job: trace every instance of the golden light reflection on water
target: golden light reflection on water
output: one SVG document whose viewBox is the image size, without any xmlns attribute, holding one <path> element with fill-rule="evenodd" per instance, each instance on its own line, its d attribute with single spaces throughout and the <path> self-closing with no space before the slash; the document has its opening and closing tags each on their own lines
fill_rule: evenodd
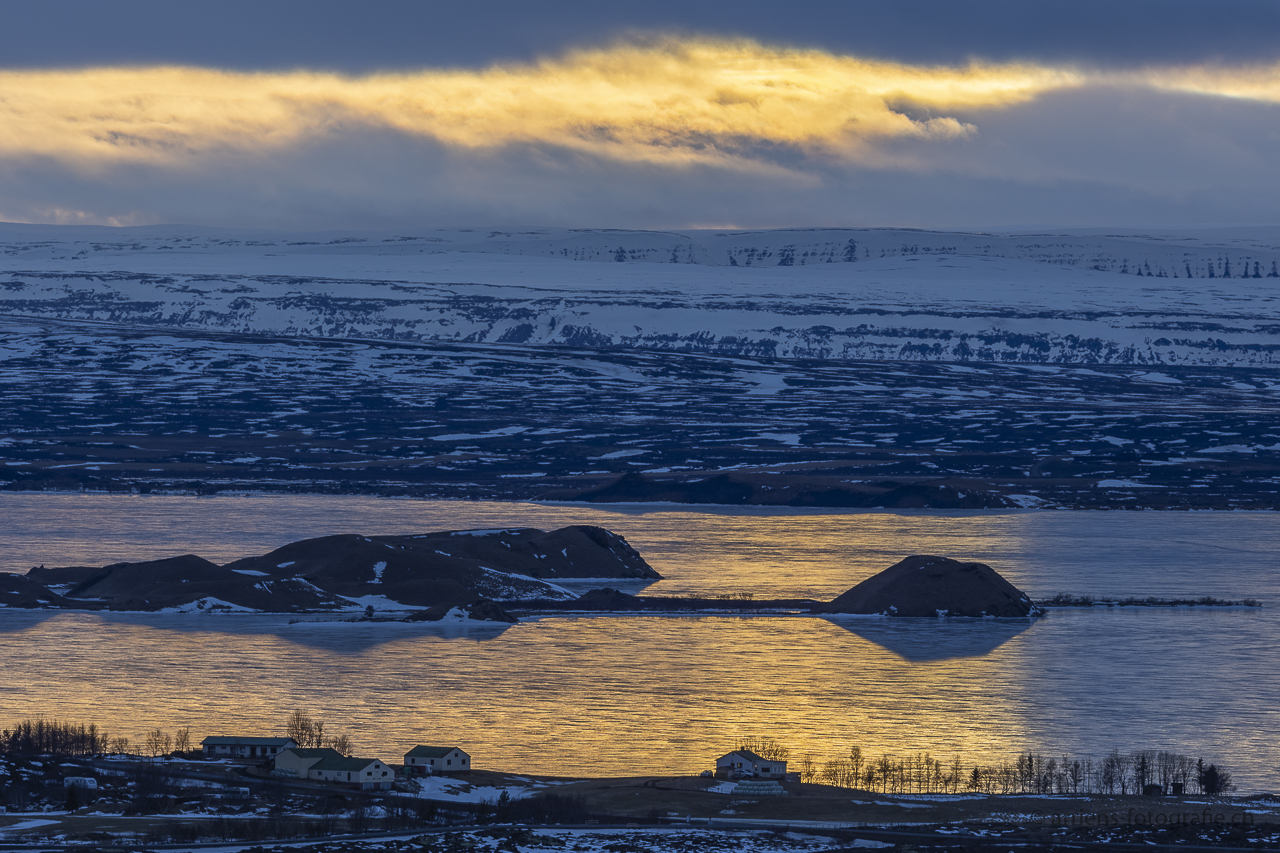
<svg viewBox="0 0 1280 853">
<path fill-rule="evenodd" d="M 289 710 L 300 707 L 326 719 L 329 729 L 349 731 L 361 751 L 392 758 L 418 742 L 457 742 L 473 752 L 480 767 L 553 773 L 614 775 L 701 771 L 745 733 L 766 734 L 819 757 L 842 753 L 855 743 L 870 751 L 918 749 L 977 755 L 1022 738 L 1017 716 L 987 693 L 1000 679 L 1005 654 L 998 648 L 979 656 L 914 659 L 822 619 L 547 619 L 495 632 L 448 638 L 402 629 L 399 640 L 356 626 L 288 626 L 285 619 L 237 618 L 240 630 L 228 634 L 177 629 L 191 617 L 147 617 L 128 621 L 64 614 L 0 636 L 7 689 L 0 708 L 7 718 L 55 712 L 64 719 L 90 719 L 135 739 L 152 726 L 191 725 L 197 736 L 226 731 L 277 733 Z"/>
<path fill-rule="evenodd" d="M 1226 761 L 1244 788 L 1280 784 L 1280 752 L 1270 734 L 1280 727 L 1280 683 L 1270 651 L 1280 640 L 1272 605 L 1260 611 L 1057 612 L 1032 622 L 691 618 L 546 619 L 513 627 L 450 633 L 423 627 L 290 625 L 284 617 L 37 615 L 0 609 L 0 727 L 27 714 L 93 720 L 134 738 L 152 726 L 272 734 L 290 709 L 303 708 L 350 732 L 360 749 L 389 759 L 420 740 L 457 740 L 485 766 L 534 772 L 595 774 L 695 772 L 742 733 L 778 737 L 798 755 L 835 756 L 858 744 L 868 754 L 928 751 L 937 756 L 1005 757 L 1020 749 L 1100 754 L 1112 748 L 1172 748 Z M 911 552 L 929 552 L 988 561 L 1034 595 L 1068 592 L 1254 597 L 1277 603 L 1280 518 L 1270 514 L 1090 513 L 923 514 L 636 511 L 615 508 L 396 501 L 359 498 L 144 498 L 0 495 L 7 528 L 0 545 L 0 567 L 12 570 L 41 562 L 90 564 L 191 552 L 226 561 L 307 536 L 336 532 L 408 533 L 451 528 L 598 523 L 622 533 L 667 577 L 649 591 L 829 597 Z"/>
</svg>

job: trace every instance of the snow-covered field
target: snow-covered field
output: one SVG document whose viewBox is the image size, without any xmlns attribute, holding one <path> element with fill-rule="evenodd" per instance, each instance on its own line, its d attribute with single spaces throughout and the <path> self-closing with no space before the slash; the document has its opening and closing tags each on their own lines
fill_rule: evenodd
<svg viewBox="0 0 1280 853">
<path fill-rule="evenodd" d="M 745 232 L 499 231 L 454 229 L 412 234 L 283 235 L 176 228 L 102 229 L 0 225 L 0 313 L 267 335 L 637 348 L 785 358 L 1236 365 L 1272 364 L 1280 341 L 1274 321 L 1280 289 L 1280 231 L 1273 229 L 1119 236 L 1082 233 L 1001 236 L 888 229 Z"/>
<path fill-rule="evenodd" d="M 0 227 L 0 406 L 0 488 L 291 489 L 452 497 L 563 497 L 631 473 L 693 481 L 721 472 L 757 478 L 751 502 L 780 503 L 803 499 L 781 477 L 825 477 L 821 490 L 936 480 L 964 493 L 999 491 L 998 506 L 1273 507 L 1280 492 L 1280 435 L 1271 429 L 1280 345 L 1280 229 L 1116 234 L 991 235 L 885 229 L 746 232 L 655 232 L 455 229 L 387 234 L 280 234 L 173 227 L 126 229 L 4 225 Z"/>
</svg>

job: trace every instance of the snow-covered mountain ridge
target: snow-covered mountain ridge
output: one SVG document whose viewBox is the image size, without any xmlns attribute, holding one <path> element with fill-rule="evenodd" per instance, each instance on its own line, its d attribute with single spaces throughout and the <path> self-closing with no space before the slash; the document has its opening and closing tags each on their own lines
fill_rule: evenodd
<svg viewBox="0 0 1280 853">
<path fill-rule="evenodd" d="M 630 348 L 786 358 L 1265 366 L 1276 362 L 1279 350 L 1280 228 L 1170 234 L 982 234 L 884 229 L 802 229 L 756 232 L 710 231 L 670 232 L 450 229 L 389 235 L 280 235 L 171 227 L 125 229 L 0 225 L 0 314 L 269 335 Z"/>
<path fill-rule="evenodd" d="M 809 228 L 750 231 L 719 230 L 649 231 L 538 228 L 530 229 L 445 228 L 406 232 L 306 233 L 247 231 L 179 226 L 121 228 L 0 224 L 0 252 L 8 259 L 79 261 L 151 254 L 175 255 L 214 254 L 224 257 L 291 256 L 391 258 L 452 251 L 603 262 L 666 263 L 740 267 L 801 266 L 929 255 L 993 257 L 1155 277 L 1228 278 L 1280 276 L 1280 228 L 1270 227 L 1169 231 L 1106 232 L 1094 230 L 1029 233 L 988 233 L 885 228 Z"/>
</svg>

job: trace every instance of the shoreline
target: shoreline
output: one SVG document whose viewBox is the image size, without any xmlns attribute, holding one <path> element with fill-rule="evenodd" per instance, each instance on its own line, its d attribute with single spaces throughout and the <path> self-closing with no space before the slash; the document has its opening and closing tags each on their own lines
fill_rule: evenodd
<svg viewBox="0 0 1280 853">
<path fill-rule="evenodd" d="M 397 491 L 276 489 L 239 487 L 224 489 L 157 489 L 61 488 L 0 489 L 0 500 L 7 496 L 81 496 L 148 499 L 153 498 L 195 498 L 207 500 L 225 497 L 241 498 L 369 499 L 414 502 L 443 502 L 463 505 L 512 504 L 552 508 L 563 507 L 630 514 L 669 511 L 710 514 L 804 516 L 888 514 L 910 516 L 991 516 L 1045 513 L 1153 513 L 1166 514 L 1185 513 L 1280 514 L 1280 506 L 1259 507 L 1175 506 L 1131 506 L 1127 505 L 1077 506 L 1047 502 L 1032 506 L 1002 506 L 959 508 L 948 507 L 840 506 L 793 506 L 789 504 L 685 502 L 661 500 L 597 501 L 524 497 L 513 495 L 473 496 L 414 494 Z M 729 472 L 709 472 L 713 477 Z"/>
</svg>

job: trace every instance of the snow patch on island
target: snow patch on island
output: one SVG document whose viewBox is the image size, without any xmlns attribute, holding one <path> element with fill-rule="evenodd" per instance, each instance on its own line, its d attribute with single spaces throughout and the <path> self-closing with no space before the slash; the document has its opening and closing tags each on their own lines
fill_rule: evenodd
<svg viewBox="0 0 1280 853">
<path fill-rule="evenodd" d="M 369 595 L 360 597 L 344 596 L 340 597 L 351 602 L 351 606 L 343 609 L 354 609 L 363 610 L 372 607 L 374 611 L 406 611 L 416 609 L 381 595 Z"/>
<path fill-rule="evenodd" d="M 165 608 L 155 611 L 160 613 L 221 612 L 256 613 L 261 612 L 256 609 L 235 604 L 213 597 L 204 597 L 188 604 Z"/>
</svg>

